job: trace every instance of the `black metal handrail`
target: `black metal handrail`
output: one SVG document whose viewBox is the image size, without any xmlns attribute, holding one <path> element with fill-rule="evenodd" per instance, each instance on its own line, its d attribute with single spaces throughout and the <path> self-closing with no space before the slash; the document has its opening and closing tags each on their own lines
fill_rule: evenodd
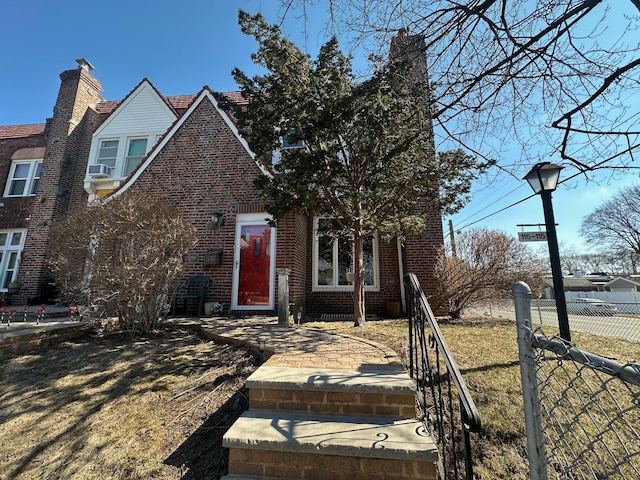
<svg viewBox="0 0 640 480">
<path fill-rule="evenodd" d="M 418 392 L 418 405 L 426 427 L 438 445 L 440 454 L 439 467 L 442 478 L 473 478 L 470 432 L 479 432 L 481 428 L 480 417 L 464 380 L 443 337 L 431 308 L 415 274 L 406 274 L 405 283 L 409 324 L 409 368 L 411 377 L 416 381 Z M 428 326 L 430 333 L 426 335 Z M 455 396 L 458 400 L 456 407 Z M 460 476 L 464 471 L 464 477 Z"/>
</svg>

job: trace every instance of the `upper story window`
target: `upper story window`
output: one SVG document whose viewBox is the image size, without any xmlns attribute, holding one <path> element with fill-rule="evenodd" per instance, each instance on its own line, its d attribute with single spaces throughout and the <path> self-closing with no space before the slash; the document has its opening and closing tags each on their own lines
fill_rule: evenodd
<svg viewBox="0 0 640 480">
<path fill-rule="evenodd" d="M 99 139 L 95 156 L 95 161 L 89 165 L 87 173 L 91 178 L 121 178 L 129 176 L 138 165 L 147 153 L 149 145 L 149 137 L 145 136 L 129 137 L 124 137 Z"/>
<path fill-rule="evenodd" d="M 16 160 L 12 162 L 4 194 L 5 197 L 30 196 L 35 195 L 42 169 L 42 159 L 34 160 Z"/>
<path fill-rule="evenodd" d="M 273 165 L 279 164 L 282 157 L 281 150 L 294 149 L 304 148 L 304 143 L 302 139 L 294 140 L 294 133 L 296 133 L 292 130 L 287 134 L 285 134 L 280 137 L 280 143 L 281 147 L 273 152 L 272 155 L 271 161 Z"/>
<path fill-rule="evenodd" d="M 128 176 L 137 166 L 147 153 L 147 138 L 130 138 L 127 149 L 127 154 L 125 158 L 123 175 Z"/>
<path fill-rule="evenodd" d="M 111 168 L 115 168 L 116 163 L 119 140 L 117 139 L 113 139 L 109 140 L 101 140 L 98 153 L 97 163 L 106 165 Z"/>
<path fill-rule="evenodd" d="M 352 239 L 324 233 L 333 226 L 334 219 L 324 218 L 314 218 L 313 272 L 313 290 L 318 291 L 353 291 L 353 286 L 346 274 L 354 271 L 354 255 Z M 363 239 L 365 278 L 365 290 L 378 290 L 378 259 L 377 240 L 376 235 Z"/>
<path fill-rule="evenodd" d="M 281 144 L 283 149 L 294 148 L 303 148 L 304 144 L 302 139 L 294 140 L 293 138 L 295 134 L 294 130 L 289 132 L 289 133 L 282 136 L 281 140 Z"/>
</svg>

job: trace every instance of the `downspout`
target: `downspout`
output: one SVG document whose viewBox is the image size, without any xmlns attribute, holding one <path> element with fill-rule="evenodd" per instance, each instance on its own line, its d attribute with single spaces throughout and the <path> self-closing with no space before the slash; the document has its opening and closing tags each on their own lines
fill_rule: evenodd
<svg viewBox="0 0 640 480">
<path fill-rule="evenodd" d="M 398 266 L 399 272 L 399 280 L 401 299 L 401 304 L 402 312 L 407 312 L 406 305 L 406 301 L 404 283 L 404 277 L 403 258 L 402 247 L 400 239 L 396 237 L 397 247 Z"/>
</svg>

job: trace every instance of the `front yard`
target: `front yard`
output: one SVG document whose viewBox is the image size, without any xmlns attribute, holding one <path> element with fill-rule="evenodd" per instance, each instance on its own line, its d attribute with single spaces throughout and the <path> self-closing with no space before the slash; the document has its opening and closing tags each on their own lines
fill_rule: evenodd
<svg viewBox="0 0 640 480">
<path fill-rule="evenodd" d="M 4 361 L 0 369 L 0 480 L 109 478 L 114 479 L 217 479 L 226 469 L 226 455 L 221 445 L 221 436 L 248 404 L 243 380 L 257 368 L 257 359 L 248 351 L 208 340 L 193 331 L 173 328 L 133 341 L 114 335 L 98 334 Z M 483 432 L 473 438 L 476 479 L 528 479 L 528 473 L 515 324 L 508 320 L 483 317 L 468 317 L 458 323 L 441 323 L 441 329 L 467 383 L 482 417 Z M 407 320 L 379 320 L 354 329 L 352 321 L 304 323 L 303 328 L 320 328 L 328 331 L 366 337 L 400 351 L 402 337 L 407 334 Z M 573 339 L 582 349 L 621 361 L 640 358 L 640 343 L 576 333 Z M 547 335 L 555 333 L 545 326 Z"/>
<path fill-rule="evenodd" d="M 220 443 L 223 433 L 246 406 L 247 400 L 243 387 L 245 378 L 256 368 L 257 360 L 248 351 L 210 341 L 189 330 L 169 329 L 142 339 L 127 340 L 115 335 L 95 335 L 79 340 L 67 342 L 43 351 L 10 359 L 0 364 L 0 479 L 21 479 L 217 479 L 227 466 Z"/>
<path fill-rule="evenodd" d="M 469 388 L 482 420 L 482 432 L 478 435 L 472 435 L 475 478 L 479 480 L 498 479 L 528 480 L 529 475 L 526 451 L 523 405 L 515 322 L 499 318 L 468 316 L 461 321 L 440 323 L 440 328 Z M 370 338 L 400 351 L 402 336 L 407 334 L 407 320 L 369 321 L 363 329 L 353 327 L 351 322 L 318 322 L 305 324 L 305 326 Z M 607 337 L 572 332 L 572 340 L 584 350 L 624 363 L 633 359 L 640 359 L 640 343 Z M 544 326 L 544 333 L 550 336 L 558 333 L 557 329 Z"/>
</svg>

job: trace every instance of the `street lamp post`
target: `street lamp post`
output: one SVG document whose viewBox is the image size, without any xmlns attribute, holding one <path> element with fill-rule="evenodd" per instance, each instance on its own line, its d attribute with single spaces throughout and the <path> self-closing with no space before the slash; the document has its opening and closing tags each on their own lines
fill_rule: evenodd
<svg viewBox="0 0 640 480">
<path fill-rule="evenodd" d="M 542 162 L 535 165 L 525 177 L 535 193 L 541 196 L 543 206 L 552 274 L 558 319 L 561 338 L 567 341 L 571 341 L 564 288 L 554 216 L 552 205 L 552 192 L 556 189 L 560 172 L 563 167 L 547 162 Z"/>
</svg>

